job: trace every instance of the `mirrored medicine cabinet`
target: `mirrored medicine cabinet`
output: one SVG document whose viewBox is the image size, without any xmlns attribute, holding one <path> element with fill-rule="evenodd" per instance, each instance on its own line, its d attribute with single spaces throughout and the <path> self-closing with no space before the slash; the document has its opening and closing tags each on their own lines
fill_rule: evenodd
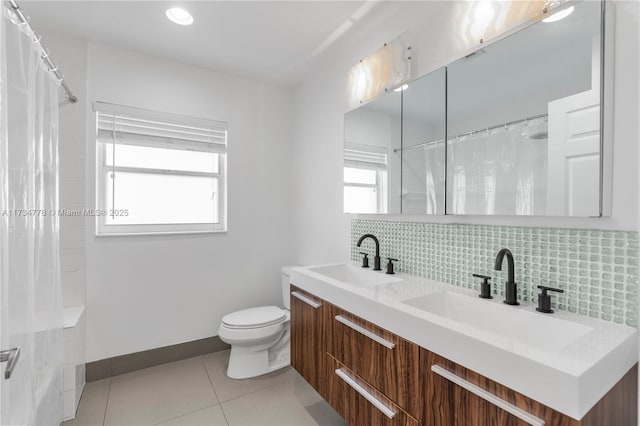
<svg viewBox="0 0 640 426">
<path fill-rule="evenodd" d="M 573 13 L 556 22 L 539 21 L 471 53 L 460 59 L 384 94 L 345 115 L 344 172 L 344 211 L 348 213 L 562 216 L 590 217 L 603 215 L 609 170 L 607 163 L 610 140 L 603 136 L 603 89 L 605 85 L 603 69 L 603 2 L 586 1 L 573 4 Z"/>
</svg>

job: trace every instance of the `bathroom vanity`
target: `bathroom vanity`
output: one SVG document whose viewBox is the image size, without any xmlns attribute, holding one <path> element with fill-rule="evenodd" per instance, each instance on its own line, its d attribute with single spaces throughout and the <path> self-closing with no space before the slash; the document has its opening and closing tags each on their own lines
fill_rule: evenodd
<svg viewBox="0 0 640 426">
<path fill-rule="evenodd" d="M 499 299 L 483 300 L 470 290 L 404 274 L 386 275 L 347 264 L 295 268 L 291 275 L 291 364 L 329 403 L 350 425 L 637 425 L 637 381 L 638 333 L 636 329 L 565 312 L 550 314 L 536 313 L 534 305 L 506 306 Z"/>
</svg>

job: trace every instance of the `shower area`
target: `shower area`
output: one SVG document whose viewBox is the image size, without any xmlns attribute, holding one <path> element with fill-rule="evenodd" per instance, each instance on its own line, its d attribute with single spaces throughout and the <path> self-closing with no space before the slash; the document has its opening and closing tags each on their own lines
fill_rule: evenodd
<svg viewBox="0 0 640 426">
<path fill-rule="evenodd" d="M 59 108 L 76 101 L 40 40 L 17 4 L 13 0 L 2 2 L 0 24 L 0 348 L 1 352 L 0 401 L 0 425 L 49 425 L 61 423 L 63 418 L 63 318 L 59 240 L 58 193 L 58 146 Z"/>
</svg>

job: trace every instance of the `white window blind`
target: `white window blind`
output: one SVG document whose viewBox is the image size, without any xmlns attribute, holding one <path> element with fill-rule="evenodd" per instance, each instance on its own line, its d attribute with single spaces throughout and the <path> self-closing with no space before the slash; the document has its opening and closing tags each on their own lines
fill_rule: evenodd
<svg viewBox="0 0 640 426">
<path fill-rule="evenodd" d="M 96 102 L 95 107 L 97 114 L 98 142 L 143 146 L 163 147 L 170 149 L 225 153 L 227 142 L 227 124 L 222 122 L 144 110 L 104 103 Z"/>
<path fill-rule="evenodd" d="M 344 163 L 345 167 L 349 167 L 366 169 L 387 170 L 387 156 L 386 152 L 378 151 L 370 148 L 366 150 L 354 147 L 344 147 Z"/>
<path fill-rule="evenodd" d="M 227 124 L 223 122 L 151 111 L 111 104 L 97 102 L 93 105 L 96 113 L 97 166 L 96 181 L 98 209 L 107 214 L 97 216 L 97 235 L 117 234 L 203 232 L 226 231 L 226 172 Z"/>
</svg>

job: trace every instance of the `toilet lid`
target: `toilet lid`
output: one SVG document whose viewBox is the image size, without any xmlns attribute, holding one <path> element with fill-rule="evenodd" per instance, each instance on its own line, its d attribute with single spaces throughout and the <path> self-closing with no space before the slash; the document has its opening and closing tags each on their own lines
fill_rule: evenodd
<svg viewBox="0 0 640 426">
<path fill-rule="evenodd" d="M 251 308 L 234 312 L 223 317 L 222 321 L 225 326 L 232 328 L 252 328 L 263 327 L 280 323 L 286 319 L 285 311 L 275 306 L 267 306 L 261 307 Z"/>
</svg>

